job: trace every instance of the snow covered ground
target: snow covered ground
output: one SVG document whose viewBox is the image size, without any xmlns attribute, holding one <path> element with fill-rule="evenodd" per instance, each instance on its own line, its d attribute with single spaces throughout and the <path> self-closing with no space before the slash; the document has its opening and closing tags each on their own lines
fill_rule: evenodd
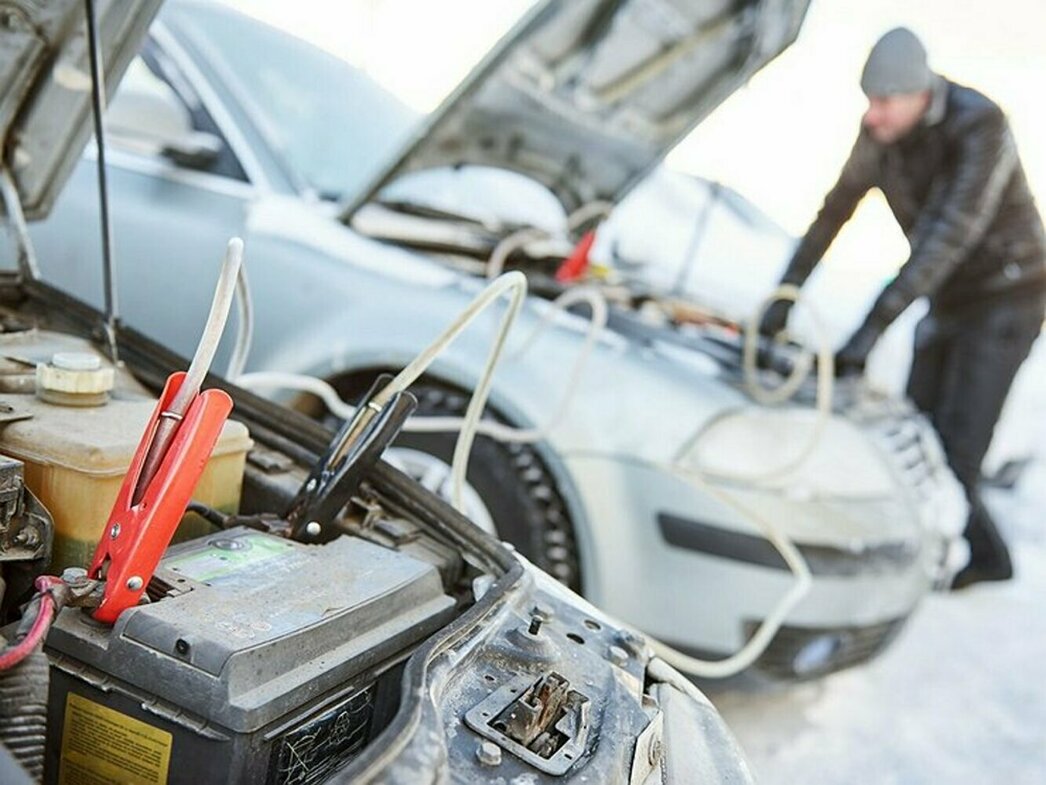
<svg viewBox="0 0 1046 785">
<path fill-rule="evenodd" d="M 981 584 L 957 593 L 930 596 L 894 644 L 878 661 L 815 683 L 757 691 L 705 689 L 740 739 L 758 781 L 766 785 L 786 783 L 919 785 L 923 783 L 1041 785 L 1046 778 L 1046 461 L 1030 467 L 1015 491 L 991 491 L 988 500 L 1014 552 L 1018 578 L 1006 584 Z"/>
</svg>

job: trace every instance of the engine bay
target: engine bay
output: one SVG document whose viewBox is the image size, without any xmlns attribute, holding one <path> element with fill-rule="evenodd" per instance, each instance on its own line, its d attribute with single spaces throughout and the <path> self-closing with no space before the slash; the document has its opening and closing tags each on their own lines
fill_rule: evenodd
<svg viewBox="0 0 1046 785">
<path fill-rule="evenodd" d="M 118 535 L 105 524 L 157 397 L 121 363 L 115 365 L 93 343 L 12 311 L 5 314 L 0 382 L 0 464 L 6 495 L 3 562 L 5 621 L 16 620 L 38 574 L 59 573 L 77 596 L 58 615 L 47 638 L 46 655 L 51 661 L 50 698 L 46 709 L 48 782 L 128 772 L 158 782 L 173 750 L 199 768 L 179 774 L 185 782 L 270 781 L 320 781 L 360 749 L 394 711 L 404 656 L 473 601 L 463 560 L 458 552 L 351 487 L 341 487 L 322 537 L 312 535 L 320 523 L 310 519 L 306 544 L 290 538 L 295 529 L 286 518 L 310 473 L 290 458 L 251 440 L 244 422 L 226 421 L 170 549 L 145 588 L 144 604 L 108 626 L 89 615 L 99 589 L 86 573 L 97 541 Z M 308 780 L 294 779 L 303 766 L 311 773 Z M 206 754 L 192 754 L 193 744 L 204 744 Z M 6 637 L 18 638 L 17 620 Z"/>
<path fill-rule="evenodd" d="M 662 766 L 663 748 L 647 749 L 662 734 L 661 702 L 686 692 L 688 712 L 707 712 L 717 733 L 721 724 L 707 700 L 668 671 L 653 678 L 651 653 L 643 637 L 608 620 L 547 577 L 524 568 L 510 553 L 439 499 L 379 459 L 384 438 L 363 439 L 343 460 L 343 435 L 211 376 L 205 386 L 230 391 L 236 402 L 171 546 L 164 553 L 137 606 L 120 612 L 112 626 L 93 617 L 104 581 L 86 571 L 90 540 L 112 538 L 109 510 L 133 443 L 170 370 L 186 362 L 129 328 L 119 327 L 120 364 L 111 364 L 100 344 L 98 313 L 43 283 L 11 281 L 0 289 L 5 318 L 3 396 L 9 419 L 0 424 L 4 509 L 5 648 L 23 641 L 48 592 L 63 599 L 43 648 L 0 674 L 0 740 L 33 779 L 48 782 L 100 781 L 321 783 L 369 779 L 411 783 L 418 767 L 444 761 L 465 776 L 583 773 L 601 779 Z M 39 369 L 49 366 L 110 377 L 104 395 L 81 378 L 65 395 L 92 395 L 91 403 L 40 394 Z M 737 766 L 738 748 L 724 735 L 706 763 L 725 772 Z M 600 742 L 616 738 L 641 739 L 636 745 Z M 40 443 L 30 450 L 29 426 Z"/>
</svg>

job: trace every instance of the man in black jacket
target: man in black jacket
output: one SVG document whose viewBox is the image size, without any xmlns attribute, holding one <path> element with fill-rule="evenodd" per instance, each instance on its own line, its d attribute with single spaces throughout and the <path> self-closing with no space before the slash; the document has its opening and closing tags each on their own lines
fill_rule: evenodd
<svg viewBox="0 0 1046 785">
<path fill-rule="evenodd" d="M 923 44 L 908 30 L 900 27 L 884 35 L 872 50 L 860 81 L 869 102 L 858 138 L 837 182 L 791 260 L 781 283 L 802 285 L 868 189 L 879 187 L 908 239 L 912 253 L 892 282 L 885 287 L 862 324 L 835 356 L 838 374 L 861 373 L 870 350 L 887 326 L 917 298 L 928 297 L 931 310 L 918 326 L 907 394 L 928 415 L 939 434 L 950 465 L 966 491 L 971 511 L 964 534 L 970 544 L 971 562 L 952 583 L 956 588 L 984 580 L 1006 580 L 1013 575 L 1008 551 L 978 493 L 981 465 L 1012 381 L 1042 328 L 1046 301 L 1046 239 L 1006 118 L 997 105 L 976 91 L 941 78 L 929 68 Z M 789 306 L 781 301 L 768 311 L 760 330 L 771 336 L 785 327 Z"/>
</svg>

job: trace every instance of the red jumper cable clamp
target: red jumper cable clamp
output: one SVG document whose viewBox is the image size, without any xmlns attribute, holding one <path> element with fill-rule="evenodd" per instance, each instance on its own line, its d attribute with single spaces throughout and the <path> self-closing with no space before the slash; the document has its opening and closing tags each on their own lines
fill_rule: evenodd
<svg viewBox="0 0 1046 785">
<path fill-rule="evenodd" d="M 197 394 L 190 403 L 152 477 L 141 477 L 162 419 L 180 419 L 169 408 L 186 376 L 183 371 L 170 375 L 135 453 L 95 552 L 88 574 L 91 579 L 105 580 L 103 599 L 93 615 L 98 621 L 113 624 L 122 611 L 137 605 L 180 521 L 232 408 L 232 399 L 223 391 L 210 389 Z M 139 489 L 140 480 L 148 484 Z"/>
<path fill-rule="evenodd" d="M 566 259 L 562 262 L 556 271 L 555 276 L 556 281 L 562 283 L 571 283 L 580 280 L 588 270 L 591 264 L 590 253 L 595 241 L 596 235 L 595 230 L 590 230 L 585 233 Z"/>
</svg>

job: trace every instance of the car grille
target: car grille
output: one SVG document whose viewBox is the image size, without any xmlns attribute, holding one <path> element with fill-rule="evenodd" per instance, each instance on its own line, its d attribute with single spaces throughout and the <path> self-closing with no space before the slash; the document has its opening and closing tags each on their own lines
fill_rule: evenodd
<svg viewBox="0 0 1046 785">
<path fill-rule="evenodd" d="M 872 434 L 916 505 L 925 530 L 933 535 L 937 553 L 930 557 L 933 583 L 939 588 L 950 585 L 953 574 L 962 564 L 959 537 L 965 525 L 968 511 L 964 492 L 949 467 L 937 435 L 923 416 L 913 411 L 896 412 L 865 420 L 864 427 Z"/>
<path fill-rule="evenodd" d="M 817 628 L 786 626 L 780 628 L 768 647 L 756 662 L 756 667 L 765 674 L 778 679 L 800 680 L 818 677 L 865 662 L 880 652 L 898 635 L 907 617 L 865 626 Z M 759 622 L 750 621 L 745 623 L 746 635 L 751 637 L 759 626 Z"/>
<path fill-rule="evenodd" d="M 707 555 L 784 571 L 790 569 L 780 553 L 766 537 L 731 530 L 712 524 L 659 511 L 657 515 L 658 527 L 665 542 L 674 547 Z M 909 570 L 919 556 L 919 546 L 909 541 L 856 546 L 850 549 L 832 546 L 795 544 L 813 576 L 845 577 L 902 572 Z"/>
<path fill-rule="evenodd" d="M 912 416 L 886 420 L 876 430 L 880 441 L 901 477 L 922 502 L 936 494 L 938 473 L 946 469 L 943 454 L 934 437 L 922 423 Z"/>
</svg>

